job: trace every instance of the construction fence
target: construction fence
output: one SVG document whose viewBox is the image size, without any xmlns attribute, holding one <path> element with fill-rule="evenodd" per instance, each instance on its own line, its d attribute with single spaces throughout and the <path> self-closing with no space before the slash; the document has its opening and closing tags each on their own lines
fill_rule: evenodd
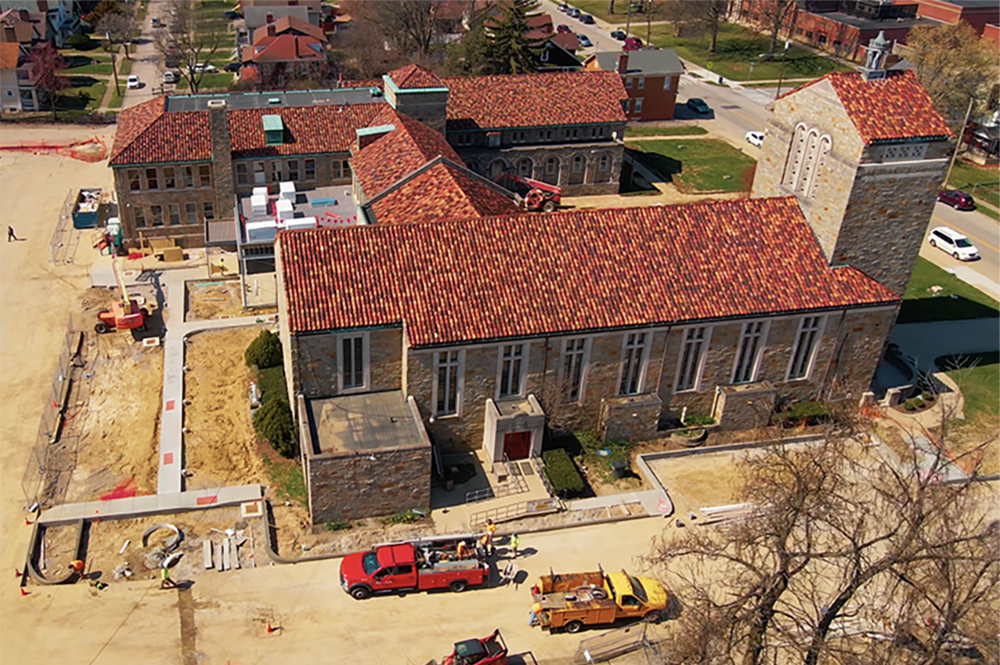
<svg viewBox="0 0 1000 665">
<path fill-rule="evenodd" d="M 96 371 L 98 336 L 91 330 L 84 330 L 85 319 L 81 316 L 67 318 L 64 339 L 47 393 L 35 440 L 30 452 L 21 484 L 27 506 L 38 504 L 42 508 L 64 501 L 75 465 L 78 447 L 82 431 L 77 416 L 85 409 L 89 399 L 91 384 Z"/>
</svg>

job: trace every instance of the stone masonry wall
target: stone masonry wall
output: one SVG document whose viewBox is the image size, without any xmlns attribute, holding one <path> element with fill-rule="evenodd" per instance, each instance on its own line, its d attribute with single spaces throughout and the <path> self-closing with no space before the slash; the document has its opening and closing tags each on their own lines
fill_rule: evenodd
<svg viewBox="0 0 1000 665">
<path fill-rule="evenodd" d="M 291 342 L 292 356 L 291 361 L 294 389 L 309 398 L 328 397 L 339 394 L 337 355 L 340 335 L 332 333 L 292 336 Z M 369 380 L 368 391 L 397 390 L 401 388 L 402 328 L 381 328 L 368 330 L 369 358 Z"/>
<path fill-rule="evenodd" d="M 374 461 L 367 455 L 320 455 L 307 457 L 311 515 L 313 524 L 359 519 L 367 517 L 392 514 L 414 508 L 426 510 L 430 506 L 431 446 L 376 452 Z"/>
<path fill-rule="evenodd" d="M 149 191 L 144 187 L 139 191 L 130 191 L 127 174 L 133 167 L 114 167 L 114 181 L 119 203 L 119 216 L 122 222 L 123 238 L 125 245 L 138 247 L 140 230 L 144 239 L 173 238 L 179 246 L 186 248 L 203 247 L 205 243 L 205 225 L 203 219 L 203 203 L 212 203 L 218 220 L 220 209 L 214 187 L 199 187 Z M 152 205 L 162 206 L 163 226 L 152 226 Z M 186 203 L 194 203 L 198 223 L 186 224 Z M 181 224 L 170 224 L 170 205 L 177 205 Z M 138 206 L 144 210 L 145 227 L 137 228 L 135 211 Z M 160 186 L 164 185 L 162 166 L 141 167 L 141 181 L 144 182 L 145 168 L 157 168 Z M 196 184 L 198 163 L 186 165 L 194 168 Z M 232 210 L 228 211 L 230 219 Z"/>
<path fill-rule="evenodd" d="M 466 148 L 455 146 L 457 152 L 470 169 L 486 177 L 493 177 L 492 163 L 499 161 L 504 172 L 520 174 L 519 164 L 526 159 L 532 162 L 530 178 L 546 182 L 553 180 L 546 173 L 546 161 L 551 157 L 557 158 L 560 163 L 556 184 L 562 188 L 565 196 L 613 194 L 618 192 L 624 154 L 624 146 L 613 142 L 580 144 L 536 145 L 519 147 L 491 148 L 482 147 Z M 574 178 L 572 171 L 573 158 L 578 155 L 585 159 L 585 171 L 581 184 L 571 184 Z M 599 160 L 603 154 L 609 158 L 609 170 L 602 172 L 598 170 Z M 618 135 L 625 130 L 623 125 Z"/>
</svg>

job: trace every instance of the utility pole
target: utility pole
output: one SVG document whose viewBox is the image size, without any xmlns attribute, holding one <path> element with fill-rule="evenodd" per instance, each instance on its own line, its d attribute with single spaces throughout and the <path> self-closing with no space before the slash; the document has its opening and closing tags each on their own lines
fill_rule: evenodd
<svg viewBox="0 0 1000 665">
<path fill-rule="evenodd" d="M 629 34 L 631 18 L 632 10 L 632 0 L 627 0 L 628 3 L 627 18 L 625 30 L 626 38 L 627 38 Z"/>
<path fill-rule="evenodd" d="M 958 141 L 952 156 L 943 186 L 947 187 L 958 153 L 961 147 L 965 132 L 966 127 L 975 101 L 975 97 L 970 97 L 969 105 L 959 133 Z"/>
<path fill-rule="evenodd" d="M 779 97 L 781 93 L 781 89 L 785 70 L 787 51 L 789 47 L 789 40 L 785 40 L 784 49 L 782 53 L 782 61 L 779 75 L 779 79 L 775 99 Z"/>
<path fill-rule="evenodd" d="M 106 38 L 108 42 L 108 46 L 111 53 L 111 60 L 113 72 L 113 78 L 115 85 L 116 95 L 120 98 L 121 96 L 120 83 L 118 79 L 116 65 L 116 56 L 110 36 L 110 32 L 106 32 Z"/>
</svg>

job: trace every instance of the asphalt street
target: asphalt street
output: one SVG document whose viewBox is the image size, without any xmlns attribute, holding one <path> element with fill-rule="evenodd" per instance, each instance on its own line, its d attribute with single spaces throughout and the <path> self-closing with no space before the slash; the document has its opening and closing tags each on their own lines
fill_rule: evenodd
<svg viewBox="0 0 1000 665">
<path fill-rule="evenodd" d="M 995 282 L 1000 282 L 1000 224 L 983 214 L 975 211 L 958 211 L 939 202 L 935 207 L 934 213 L 928 225 L 928 230 L 938 226 L 948 226 L 966 235 L 977 246 L 981 258 L 976 261 L 965 262 L 959 261 L 939 250 L 931 250 L 932 254 L 941 255 L 932 261 L 944 267 L 952 267 L 964 265 L 972 269 Z"/>
</svg>

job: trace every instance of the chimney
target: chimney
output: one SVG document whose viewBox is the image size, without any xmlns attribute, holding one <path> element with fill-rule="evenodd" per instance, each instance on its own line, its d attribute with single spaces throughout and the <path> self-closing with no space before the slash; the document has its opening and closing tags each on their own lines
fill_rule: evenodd
<svg viewBox="0 0 1000 665">
<path fill-rule="evenodd" d="M 267 28 L 267 36 L 274 37 L 276 34 L 276 28 L 274 24 L 272 23 L 268 23 Z"/>
<path fill-rule="evenodd" d="M 618 57 L 615 71 L 624 77 L 625 73 L 626 75 L 629 56 L 628 52 L 623 52 L 618 55 Z"/>
<path fill-rule="evenodd" d="M 233 179 L 232 154 L 227 104 L 225 99 L 213 99 L 208 101 L 209 130 L 212 161 L 212 183 L 216 196 L 216 214 L 218 219 L 231 219 L 235 205 L 235 193 Z"/>
<path fill-rule="evenodd" d="M 271 12 L 266 14 L 265 23 L 270 24 L 274 22 L 274 16 Z"/>
</svg>

